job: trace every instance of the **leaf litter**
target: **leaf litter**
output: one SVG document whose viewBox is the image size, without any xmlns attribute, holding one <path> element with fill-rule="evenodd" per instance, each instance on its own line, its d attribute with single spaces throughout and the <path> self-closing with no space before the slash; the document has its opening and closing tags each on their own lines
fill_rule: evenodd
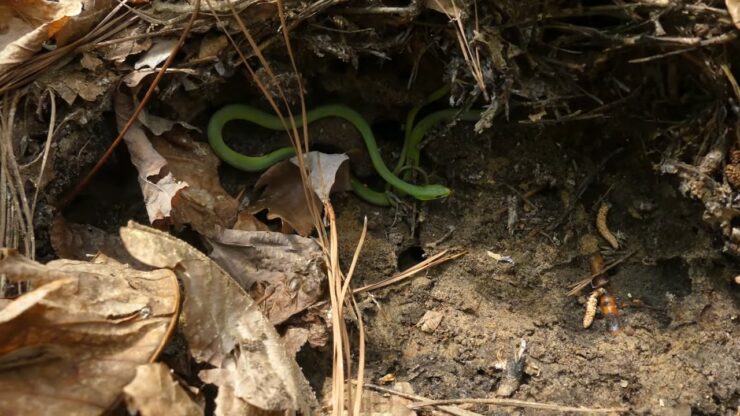
<svg viewBox="0 0 740 416">
<path fill-rule="evenodd" d="M 127 248 L 138 260 L 150 265 L 174 270 L 181 282 L 185 293 L 179 329 L 186 338 L 192 355 L 197 361 L 210 364 L 213 368 L 199 371 L 200 378 L 219 387 L 216 405 L 216 415 L 244 414 L 254 408 L 273 411 L 290 410 L 308 414 L 316 403 L 314 394 L 293 358 L 285 349 L 275 329 L 262 313 L 258 306 L 230 275 L 210 259 L 189 245 L 170 235 L 131 222 L 127 227 L 121 228 L 121 236 Z"/>
<path fill-rule="evenodd" d="M 281 232 L 288 233 L 296 232 L 303 236 L 308 236 L 314 228 L 313 218 L 305 195 L 303 182 L 296 157 L 277 163 L 264 172 L 257 181 L 254 188 L 257 195 L 256 200 L 247 207 L 250 213 L 256 214 L 266 209 L 268 220 L 280 219 L 282 225 Z M 311 197 L 313 206 L 321 206 L 320 201 L 328 201 L 330 193 L 350 190 L 349 179 L 348 157 L 343 154 L 329 154 L 312 151 L 305 154 L 306 167 L 309 173 L 309 178 L 312 189 Z"/>
<path fill-rule="evenodd" d="M 0 388 L 0 414 L 59 414 L 96 415 L 113 406 L 118 399 L 122 388 L 134 378 L 137 366 L 154 360 L 162 349 L 174 326 L 179 302 L 179 292 L 174 273 L 166 269 L 138 271 L 105 256 L 98 256 L 93 263 L 70 260 L 56 260 L 44 265 L 25 259 L 11 250 L 4 250 L 0 255 L 0 275 L 15 283 L 27 282 L 32 289 L 14 299 L 3 299 L 0 314 Z"/>
<path fill-rule="evenodd" d="M 323 255 L 320 247 L 314 240 L 299 236 L 267 231 L 245 231 L 224 229 L 217 237 L 208 240 L 212 248 L 209 256 L 228 272 L 245 289 L 250 293 L 253 299 L 260 299 L 262 309 L 273 325 L 278 325 L 317 302 L 322 294 L 322 282 L 327 278 L 323 270 Z"/>
</svg>

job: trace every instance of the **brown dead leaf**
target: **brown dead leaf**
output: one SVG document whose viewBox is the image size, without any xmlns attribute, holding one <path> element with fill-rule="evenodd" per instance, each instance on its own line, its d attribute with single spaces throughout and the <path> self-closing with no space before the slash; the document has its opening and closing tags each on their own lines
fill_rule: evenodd
<svg viewBox="0 0 740 416">
<path fill-rule="evenodd" d="M 299 236 L 266 231 L 243 231 L 224 229 L 221 234 L 209 240 L 213 248 L 210 256 L 256 299 L 261 299 L 261 307 L 265 314 L 275 326 L 318 301 L 322 293 L 321 284 L 326 277 L 322 269 L 323 259 L 322 250 L 314 240 Z"/>
<path fill-rule="evenodd" d="M 328 154 L 315 151 L 310 151 L 304 157 L 310 177 L 310 183 L 314 191 L 321 201 L 328 201 L 330 193 L 334 191 L 346 191 L 351 189 L 349 182 L 349 173 L 347 161 L 350 159 L 346 154 Z M 291 162 L 298 165 L 297 158 L 292 158 Z"/>
<path fill-rule="evenodd" d="M 58 46 L 66 45 L 76 40 L 85 35 L 112 10 L 114 4 L 116 4 L 115 0 L 81 0 L 83 6 L 82 12 L 75 16 L 70 16 L 64 25 L 54 34 L 54 38 Z"/>
<path fill-rule="evenodd" d="M 189 224 L 197 231 L 206 236 L 215 235 L 217 227 L 229 227 L 234 223 L 238 204 L 221 186 L 218 176 L 218 166 L 220 162 L 208 145 L 194 140 L 185 129 L 176 128 L 176 124 L 182 124 L 186 127 L 191 127 L 185 123 L 176 123 L 147 113 L 141 120 L 151 127 L 155 136 L 150 140 L 138 122 L 128 131 L 124 139 L 130 151 L 132 161 L 139 173 L 139 182 L 143 192 L 150 222 L 164 220 L 177 225 Z M 120 130 L 134 111 L 132 99 L 119 92 L 116 96 L 115 108 Z"/>
<path fill-rule="evenodd" d="M 197 59 L 203 59 L 217 56 L 229 45 L 227 37 L 223 35 L 219 34 L 220 35 L 207 34 L 201 41 L 197 57 Z"/>
<path fill-rule="evenodd" d="M 260 221 L 253 215 L 246 211 L 241 211 L 237 216 L 237 220 L 232 229 L 238 230 L 247 231 L 269 231 L 269 227 L 265 224 Z"/>
<path fill-rule="evenodd" d="M 203 415 L 204 409 L 200 405 L 193 401 L 186 391 L 172 377 L 170 369 L 162 363 L 152 363 L 141 365 L 136 368 L 136 376 L 123 390 L 129 413 L 144 416 L 170 415 L 175 416 L 192 416 Z"/>
<path fill-rule="evenodd" d="M 293 356 L 295 356 L 299 352 L 302 347 L 307 341 L 310 334 L 309 330 L 305 328 L 295 327 L 291 327 L 287 329 L 282 337 L 283 344 L 284 344 L 287 352 Z"/>
<path fill-rule="evenodd" d="M 302 236 L 308 236 L 313 230 L 313 220 L 307 204 L 299 168 L 295 159 L 289 161 L 285 161 L 275 164 L 262 174 L 255 185 L 255 190 L 259 195 L 255 202 L 248 207 L 250 213 L 255 214 L 264 210 L 268 211 L 267 218 L 271 220 L 278 219 L 283 222 L 283 233 L 290 233 L 292 229 Z M 320 200 L 327 200 L 330 192 L 349 190 L 349 172 L 346 155 L 332 155 L 315 152 L 309 152 L 306 156 L 307 166 L 314 191 L 311 195 L 315 206 L 321 206 Z"/>
<path fill-rule="evenodd" d="M 219 386 L 216 415 L 244 414 L 255 407 L 272 411 L 290 410 L 310 414 L 310 409 L 315 407 L 316 400 L 307 382 L 293 358 L 286 352 L 277 333 L 249 296 L 226 272 L 210 259 L 189 245 L 169 235 L 130 221 L 128 226 L 121 229 L 121 236 L 129 252 L 140 261 L 155 267 L 165 267 L 175 270 L 184 288 L 185 293 L 180 330 L 186 338 L 192 354 L 197 361 L 210 363 L 214 369 L 201 371 L 200 377 L 205 381 Z"/>
<path fill-rule="evenodd" d="M 119 33 L 118 38 L 132 38 L 128 41 L 118 42 L 108 46 L 102 47 L 103 55 L 103 59 L 116 63 L 121 64 L 131 55 L 137 54 L 149 50 L 152 45 L 152 40 L 150 37 L 138 38 L 135 37 L 145 35 L 147 29 L 145 25 L 135 25 Z"/>
<path fill-rule="evenodd" d="M 72 105 L 78 96 L 84 100 L 90 102 L 95 101 L 109 90 L 113 88 L 117 78 L 114 74 L 108 71 L 96 74 L 92 74 L 86 71 L 81 71 L 77 65 L 69 65 L 62 69 L 62 73 L 56 73 L 49 84 L 52 89 L 58 93 L 67 104 Z"/>
<path fill-rule="evenodd" d="M 171 215 L 172 222 L 177 225 L 189 224 L 198 232 L 207 236 L 215 235 L 217 229 L 230 226 L 235 222 L 238 202 L 222 188 L 218 175 L 218 166 L 221 162 L 207 143 L 197 142 L 184 129 L 175 129 L 167 135 L 168 139 L 161 137 L 152 137 L 152 143 L 157 152 L 165 158 L 169 170 L 177 179 L 189 184 L 187 188 L 180 191 L 172 202 L 173 208 Z"/>
<path fill-rule="evenodd" d="M 188 184 L 175 179 L 172 174 L 164 170 L 168 162 L 152 147 L 140 123 L 136 121 L 123 137 L 131 156 L 131 160 L 139 174 L 138 180 L 142 190 L 150 222 L 169 218 L 172 208 L 172 200 L 179 190 L 188 187 Z M 122 130 L 134 111 L 133 99 L 118 91 L 115 95 L 114 106 L 118 129 Z"/>
<path fill-rule="evenodd" d="M 103 61 L 93 54 L 88 52 L 83 52 L 80 60 L 80 64 L 83 68 L 93 72 L 99 71 L 98 70 L 103 67 Z"/>
<path fill-rule="evenodd" d="M 7 251 L 0 262 L 0 274 L 12 281 L 36 281 L 35 289 L 7 302 L 0 312 L 0 388 L 0 414 L 42 415 L 47 414 L 98 415 L 115 404 L 123 387 L 133 379 L 137 365 L 154 360 L 163 346 L 175 321 L 179 299 L 178 285 L 174 273 L 165 269 L 144 272 L 135 270 L 109 259 L 99 257 L 100 264 L 59 259 L 44 266 Z"/>
<path fill-rule="evenodd" d="M 163 118 L 150 113 L 144 109 L 139 113 L 139 121 L 146 127 L 156 136 L 160 136 L 174 129 L 178 125 L 191 130 L 200 131 L 199 129 L 185 122 L 174 121 Z"/>
<path fill-rule="evenodd" d="M 133 258 L 125 248 L 119 236 L 108 233 L 91 225 L 72 223 L 68 223 L 60 214 L 53 221 L 50 231 L 50 241 L 57 255 L 61 258 L 76 260 L 89 261 L 99 253 L 114 259 L 123 264 L 127 264 L 141 270 L 147 270 L 147 266 Z"/>
<path fill-rule="evenodd" d="M 248 207 L 249 213 L 254 214 L 264 210 L 268 211 L 267 218 L 271 220 L 278 219 L 290 228 L 283 228 L 283 232 L 289 233 L 292 229 L 302 236 L 308 236 L 313 231 L 313 220 L 307 204 L 298 166 L 286 160 L 274 165 L 262 174 L 255 185 L 255 190 L 260 196 Z M 316 206 L 321 204 L 312 193 Z"/>
<path fill-rule="evenodd" d="M 0 6 L 0 73 L 26 61 L 43 48 L 43 43 L 47 41 L 67 23 L 70 16 L 77 16 L 83 9 L 82 1 L 76 0 L 48 1 L 44 0 L 27 0 L 23 1 L 3 2 Z"/>
</svg>

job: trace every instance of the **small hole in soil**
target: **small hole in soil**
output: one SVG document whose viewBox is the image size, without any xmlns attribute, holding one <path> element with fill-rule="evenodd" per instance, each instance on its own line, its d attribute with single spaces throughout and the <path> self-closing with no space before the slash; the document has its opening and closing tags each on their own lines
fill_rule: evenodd
<svg viewBox="0 0 740 416">
<path fill-rule="evenodd" d="M 384 119 L 380 119 L 372 123 L 372 131 L 378 140 L 389 141 L 395 141 L 402 143 L 404 136 L 403 126 L 397 120 Z"/>
<path fill-rule="evenodd" d="M 417 264 L 424 260 L 425 251 L 419 246 L 411 246 L 402 251 L 398 256 L 398 270 L 404 270 Z"/>
</svg>

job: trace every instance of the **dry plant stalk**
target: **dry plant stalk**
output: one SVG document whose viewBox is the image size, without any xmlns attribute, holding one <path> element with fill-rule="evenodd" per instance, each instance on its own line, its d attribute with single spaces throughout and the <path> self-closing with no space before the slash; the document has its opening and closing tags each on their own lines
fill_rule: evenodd
<svg viewBox="0 0 740 416">
<path fill-rule="evenodd" d="M 480 55 L 477 48 L 472 49 L 471 44 L 466 37 L 462 11 L 457 6 L 455 0 L 451 0 L 452 12 L 447 12 L 447 8 L 442 5 L 439 0 L 434 0 L 440 10 L 444 10 L 447 16 L 455 25 L 456 35 L 460 48 L 461 52 L 466 63 L 470 69 L 471 73 L 486 101 L 490 100 L 486 88 L 482 67 L 480 61 Z M 479 31 L 478 15 L 477 10 L 477 3 L 474 2 L 475 12 L 475 30 Z"/>
<path fill-rule="evenodd" d="M 23 254 L 32 259 L 34 258 L 35 246 L 32 209 L 25 191 L 24 183 L 14 151 L 15 147 L 13 129 L 16 111 L 22 94 L 16 92 L 11 97 L 8 93 L 4 97 L 0 114 L 0 200 L 0 246 L 16 248 L 22 244 Z"/>
<path fill-rule="evenodd" d="M 332 413 L 337 415 L 345 413 L 345 380 L 352 378 L 351 345 L 347 328 L 343 313 L 345 301 L 356 314 L 359 328 L 359 359 L 357 376 L 358 386 L 354 399 L 350 391 L 346 391 L 351 414 L 359 414 L 362 394 L 362 380 L 364 373 L 364 329 L 361 317 L 352 293 L 348 289 L 362 242 L 358 244 L 353 263 L 346 277 L 342 274 L 339 262 L 338 238 L 334 211 L 330 201 L 324 201 L 324 212 L 328 222 L 329 234 L 327 234 L 321 215 L 321 208 L 316 203 L 303 155 L 308 151 L 308 126 L 305 122 L 300 133 L 298 128 L 287 97 L 259 46 L 232 5 L 230 4 L 232 15 L 249 44 L 253 53 L 271 80 L 275 81 L 282 106 L 277 103 L 249 63 L 233 37 L 226 30 L 224 33 L 236 50 L 245 68 L 282 123 L 295 149 L 302 180 L 304 193 L 326 261 L 332 311 L 333 350 L 333 368 Z M 290 27 L 286 21 L 283 2 L 278 0 L 277 5 L 284 41 L 298 85 L 302 117 L 306 118 L 306 109 L 301 80 L 291 47 L 289 33 Z M 206 1 L 212 15 L 220 23 L 222 22 L 210 1 Z M 349 294 L 349 300 L 345 297 Z"/>
</svg>

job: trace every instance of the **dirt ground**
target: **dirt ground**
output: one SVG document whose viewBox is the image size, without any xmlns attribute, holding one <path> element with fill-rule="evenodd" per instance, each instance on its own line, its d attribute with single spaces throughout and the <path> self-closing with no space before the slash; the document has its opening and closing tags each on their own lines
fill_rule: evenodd
<svg viewBox="0 0 740 416">
<path fill-rule="evenodd" d="M 365 215 L 370 229 L 357 272 L 358 285 L 378 281 L 440 249 L 453 247 L 465 250 L 467 255 L 402 284 L 363 297 L 367 333 L 368 381 L 377 384 L 387 373 L 412 384 L 416 394 L 432 398 L 493 397 L 503 373 L 493 367 L 496 361 L 513 355 L 522 340 L 527 342 L 526 372 L 512 398 L 593 407 L 628 406 L 635 414 L 694 415 L 734 415 L 740 398 L 740 346 L 737 335 L 739 295 L 731 280 L 738 271 L 736 263 L 720 254 L 719 244 L 701 220 L 701 206 L 677 193 L 675 178 L 659 175 L 650 152 L 660 145 L 647 139 L 648 125 L 641 129 L 623 119 L 611 122 L 585 122 L 556 127 L 534 127 L 502 123 L 480 136 L 473 133 L 471 125 L 460 124 L 433 137 L 427 145 L 427 167 L 436 166 L 435 178 L 452 185 L 455 195 L 446 201 L 418 204 L 413 235 L 408 215 L 366 205 L 349 196 L 337 205 L 345 261 L 348 265 Z M 586 290 L 579 298 L 566 296 L 571 284 L 591 274 L 586 241 L 597 238 L 608 262 L 635 253 L 609 272 L 608 290 L 619 300 L 621 331 L 610 335 L 601 316 L 588 331 L 582 328 Z M 602 199 L 611 204 L 607 224 L 621 239 L 620 249 L 612 251 L 595 230 L 595 214 Z M 607 162 L 578 201 L 574 197 L 578 186 L 607 154 L 621 145 L 625 149 Z M 517 196 L 518 218 L 510 232 L 507 226 L 509 198 L 545 185 L 525 203 Z M 479 405 L 470 409 L 487 414 L 548 414 L 538 410 L 516 410 Z M 428 312 L 440 313 L 443 318 L 435 330 L 422 330 L 420 323 Z M 494 260 L 487 251 L 511 257 L 513 264 Z M 558 227 L 550 228 L 569 210 L 569 214 Z M 313 368 L 309 353 L 302 364 Z"/>
<path fill-rule="evenodd" d="M 382 208 L 365 204 L 350 193 L 335 196 L 343 264 L 349 265 L 365 218 L 369 230 L 356 273 L 354 286 L 380 281 L 447 247 L 467 252 L 464 256 L 402 283 L 357 297 L 364 312 L 367 346 L 366 382 L 379 384 L 390 375 L 413 386 L 414 393 L 429 398 L 494 397 L 504 377 L 494 364 L 513 355 L 523 341 L 527 342 L 523 376 L 510 398 L 571 406 L 626 407 L 634 414 L 677 415 L 734 415 L 740 401 L 740 342 L 737 337 L 739 293 L 733 279 L 740 271 L 734 258 L 721 254 L 722 240 L 702 219 L 702 205 L 679 193 L 676 177 L 661 174 L 657 168 L 664 143 L 654 138 L 655 125 L 617 117 L 605 120 L 574 122 L 554 126 L 499 122 L 482 134 L 474 134 L 472 122 L 437 129 L 426 138 L 422 164 L 433 180 L 451 186 L 454 194 L 445 200 Z M 137 191 L 135 175 L 124 156 L 97 180 L 99 184 L 67 210 L 68 219 L 110 229 L 118 227 L 115 218 L 145 220 L 143 205 L 130 203 Z M 591 329 L 581 327 L 589 287 L 578 296 L 566 295 L 572 285 L 592 273 L 589 264 L 595 241 L 606 262 L 623 261 L 608 272 L 608 292 L 616 297 L 620 313 L 620 331 L 615 335 L 607 331 L 605 318 L 598 313 Z M 331 373 L 331 349 L 315 350 L 305 346 L 297 358 L 316 391 L 321 391 Z M 389 161 L 399 149 L 400 123 L 369 103 L 362 111 L 375 115 L 381 150 Z M 344 122 L 330 120 L 312 125 L 311 133 L 336 148 L 349 148 L 359 140 Z M 610 204 L 607 225 L 620 239 L 620 248 L 613 250 L 595 229 L 596 213 L 602 202 Z M 232 134 L 250 133 L 257 140 L 234 146 L 251 153 L 276 142 L 277 135 L 237 125 Z M 257 178 L 223 166 L 222 181 L 234 194 Z M 546 411 L 477 405 L 468 410 L 486 414 L 550 414 Z M 441 318 L 438 326 L 421 324 L 433 317 Z M 118 213 L 98 220 L 94 212 Z M 496 260 L 490 254 L 510 257 L 510 261 Z"/>
</svg>

